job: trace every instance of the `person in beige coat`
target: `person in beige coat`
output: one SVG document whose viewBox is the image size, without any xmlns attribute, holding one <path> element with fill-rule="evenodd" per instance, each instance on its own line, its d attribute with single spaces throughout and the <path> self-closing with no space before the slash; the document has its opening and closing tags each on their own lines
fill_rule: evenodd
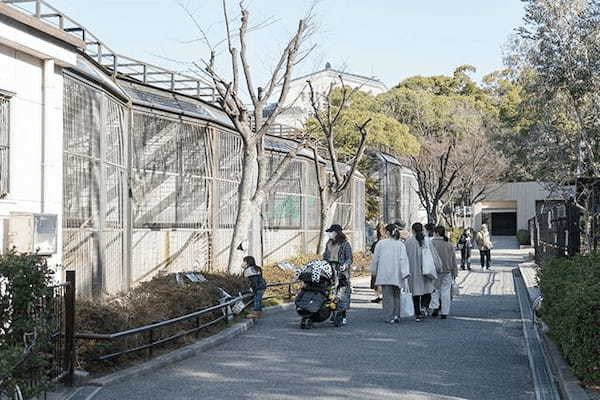
<svg viewBox="0 0 600 400">
<path fill-rule="evenodd" d="M 386 225 L 387 238 L 380 241 L 375 248 L 373 259 L 371 266 L 371 272 L 375 279 L 375 285 L 380 286 L 383 294 L 383 309 L 385 322 L 390 323 L 398 323 L 400 318 L 400 300 L 401 289 L 406 287 L 405 279 L 409 277 L 409 262 L 405 246 L 400 238 L 400 232 L 398 228 L 395 224 Z"/>
<path fill-rule="evenodd" d="M 441 318 L 446 319 L 450 312 L 452 283 L 458 273 L 458 265 L 454 246 L 449 241 L 446 235 L 446 230 L 442 225 L 435 228 L 432 244 L 436 250 L 441 260 L 441 267 L 438 273 L 438 278 L 436 282 L 436 289 L 433 295 L 434 299 L 431 301 L 435 304 L 440 304 L 439 308 L 433 310 L 432 317 L 438 317 L 441 308 Z"/>
</svg>

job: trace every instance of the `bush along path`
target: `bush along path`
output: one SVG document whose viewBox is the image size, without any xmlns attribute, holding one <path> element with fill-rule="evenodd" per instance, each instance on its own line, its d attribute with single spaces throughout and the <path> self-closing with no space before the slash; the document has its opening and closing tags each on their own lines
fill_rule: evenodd
<svg viewBox="0 0 600 400">
<path fill-rule="evenodd" d="M 137 328 L 189 314 L 201 309 L 218 304 L 222 294 L 221 289 L 234 296 L 248 292 L 247 281 L 238 275 L 211 273 L 202 273 L 206 280 L 195 284 L 184 277 L 173 273 L 156 277 L 149 281 L 142 283 L 126 295 L 116 296 L 101 302 L 82 299 L 77 303 L 76 330 L 78 334 L 109 334 Z M 114 340 L 100 340 L 80 339 L 77 346 L 76 363 L 77 368 L 96 374 L 100 374 L 113 371 L 147 359 L 149 350 L 144 349 L 104 360 L 100 359 L 105 356 L 144 346 L 149 342 L 148 332 Z M 173 325 L 152 330 L 153 341 L 180 334 L 201 325 L 209 323 L 222 315 L 222 309 L 209 314 Z M 225 328 L 226 324 L 222 321 L 194 334 L 183 336 L 152 350 L 153 356 L 172 350 L 213 334 Z M 275 265 L 266 265 L 264 269 L 264 276 L 268 282 L 288 282 L 295 278 L 292 270 L 283 269 Z M 268 306 L 289 300 L 289 289 L 286 285 L 270 288 L 266 294 Z M 371 260 L 365 254 L 356 254 L 355 275 L 366 275 Z M 318 257 L 313 255 L 307 255 L 285 260 L 294 265 L 301 265 Z M 299 285 L 293 285 L 292 289 L 293 293 L 298 289 Z"/>
<path fill-rule="evenodd" d="M 559 347 L 572 368 L 575 374 L 584 384 L 594 389 L 600 389 L 600 253 L 585 255 L 579 255 L 570 259 L 558 258 L 544 265 L 538 272 L 539 286 L 543 296 L 543 300 L 540 315 L 550 328 L 549 334 Z"/>
</svg>

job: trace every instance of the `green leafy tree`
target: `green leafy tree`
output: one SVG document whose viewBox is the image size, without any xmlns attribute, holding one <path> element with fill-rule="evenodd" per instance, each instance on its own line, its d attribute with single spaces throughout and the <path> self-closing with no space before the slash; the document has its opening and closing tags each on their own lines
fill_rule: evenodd
<svg viewBox="0 0 600 400">
<path fill-rule="evenodd" d="M 499 165 L 490 140 L 491 133 L 498 129 L 498 110 L 490 93 L 470 79 L 467 73 L 475 70 L 470 65 L 457 68 L 453 76 L 415 77 L 404 80 L 393 89 L 379 96 L 378 103 L 380 111 L 409 127 L 409 132 L 419 138 L 422 150 L 417 154 L 406 158 L 406 163 L 415 172 L 419 186 L 418 192 L 422 205 L 427 211 L 429 222 L 438 223 L 443 215 L 442 210 L 454 210 L 449 206 L 456 196 L 472 199 L 480 199 L 484 193 L 480 193 L 485 184 L 500 177 L 501 168 L 487 168 L 488 164 Z M 475 154 L 471 154 L 471 144 L 478 142 L 486 145 Z M 486 171 L 494 173 L 482 173 L 481 166 L 486 166 Z M 469 165 L 477 165 L 477 169 L 468 169 Z M 476 187 L 479 193 L 473 193 Z"/>
<path fill-rule="evenodd" d="M 507 61 L 516 76 L 521 77 L 525 94 L 522 110 L 531 120 L 530 127 L 520 132 L 520 143 L 527 151 L 523 159 L 531 164 L 532 174 L 536 179 L 552 182 L 558 187 L 579 182 L 577 203 L 585 214 L 587 235 L 589 240 L 592 216 L 590 203 L 594 184 L 588 184 L 600 175 L 600 3 L 596 0 L 525 0 L 526 17 L 513 44 L 513 51 Z"/>
</svg>

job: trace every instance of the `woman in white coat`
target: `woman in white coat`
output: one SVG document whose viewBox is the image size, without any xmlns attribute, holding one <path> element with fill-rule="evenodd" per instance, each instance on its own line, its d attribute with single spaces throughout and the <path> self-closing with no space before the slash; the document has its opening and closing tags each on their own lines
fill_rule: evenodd
<svg viewBox="0 0 600 400">
<path fill-rule="evenodd" d="M 379 242 L 375 248 L 371 269 L 373 276 L 375 276 L 375 285 L 382 287 L 383 301 L 383 309 L 385 322 L 390 323 L 399 323 L 400 311 L 401 306 L 400 301 L 401 288 L 404 288 L 406 284 L 405 280 L 409 275 L 409 263 L 405 246 L 400 238 L 400 232 L 398 228 L 395 224 L 391 224 L 386 227 L 387 238 Z"/>
</svg>

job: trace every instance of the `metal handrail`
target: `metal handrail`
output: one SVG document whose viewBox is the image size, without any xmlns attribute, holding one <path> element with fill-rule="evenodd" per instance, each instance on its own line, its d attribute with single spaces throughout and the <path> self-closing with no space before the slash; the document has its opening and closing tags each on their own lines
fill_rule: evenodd
<svg viewBox="0 0 600 400">
<path fill-rule="evenodd" d="M 136 328 L 109 334 L 85 333 L 76 333 L 75 338 L 80 339 L 103 340 L 112 340 L 135 334 L 143 333 L 155 329 L 171 325 L 176 323 L 203 316 L 204 315 L 230 306 L 251 296 L 247 295 L 235 297 L 224 303 L 204 308 L 194 312 L 170 319 L 151 324 Z"/>
<path fill-rule="evenodd" d="M 104 68 L 116 75 L 148 85 L 193 97 L 212 103 L 216 103 L 218 99 L 214 86 L 209 80 L 184 74 L 121 55 L 114 51 L 80 23 L 69 17 L 59 10 L 43 0 L 0 0 L 0 4 L 8 5 L 55 28 L 60 30 L 84 43 L 83 52 Z M 19 5 L 35 4 L 33 11 Z"/>
<path fill-rule="evenodd" d="M 139 345 L 135 347 L 104 355 L 96 359 L 103 361 L 134 352 L 148 349 L 150 357 L 154 347 L 200 331 L 224 320 L 227 324 L 229 320 L 228 307 L 240 301 L 244 302 L 245 308 L 251 303 L 252 293 L 247 293 L 230 299 L 224 303 L 204 308 L 194 312 L 170 319 L 123 331 L 108 334 L 90 333 L 75 333 L 74 337 L 77 339 L 88 340 L 97 340 L 110 341 L 137 334 L 149 333 L 149 338 L 147 343 Z M 191 329 L 186 330 L 167 337 L 154 340 L 153 335 L 153 330 L 196 318 L 197 326 Z M 300 281 L 294 280 L 283 282 L 274 282 L 267 285 L 268 288 L 281 286 L 288 286 L 288 297 L 291 301 L 292 295 L 292 286 Z M 225 310 L 224 315 L 204 324 L 200 324 L 200 319 L 202 316 L 220 310 Z"/>
</svg>

